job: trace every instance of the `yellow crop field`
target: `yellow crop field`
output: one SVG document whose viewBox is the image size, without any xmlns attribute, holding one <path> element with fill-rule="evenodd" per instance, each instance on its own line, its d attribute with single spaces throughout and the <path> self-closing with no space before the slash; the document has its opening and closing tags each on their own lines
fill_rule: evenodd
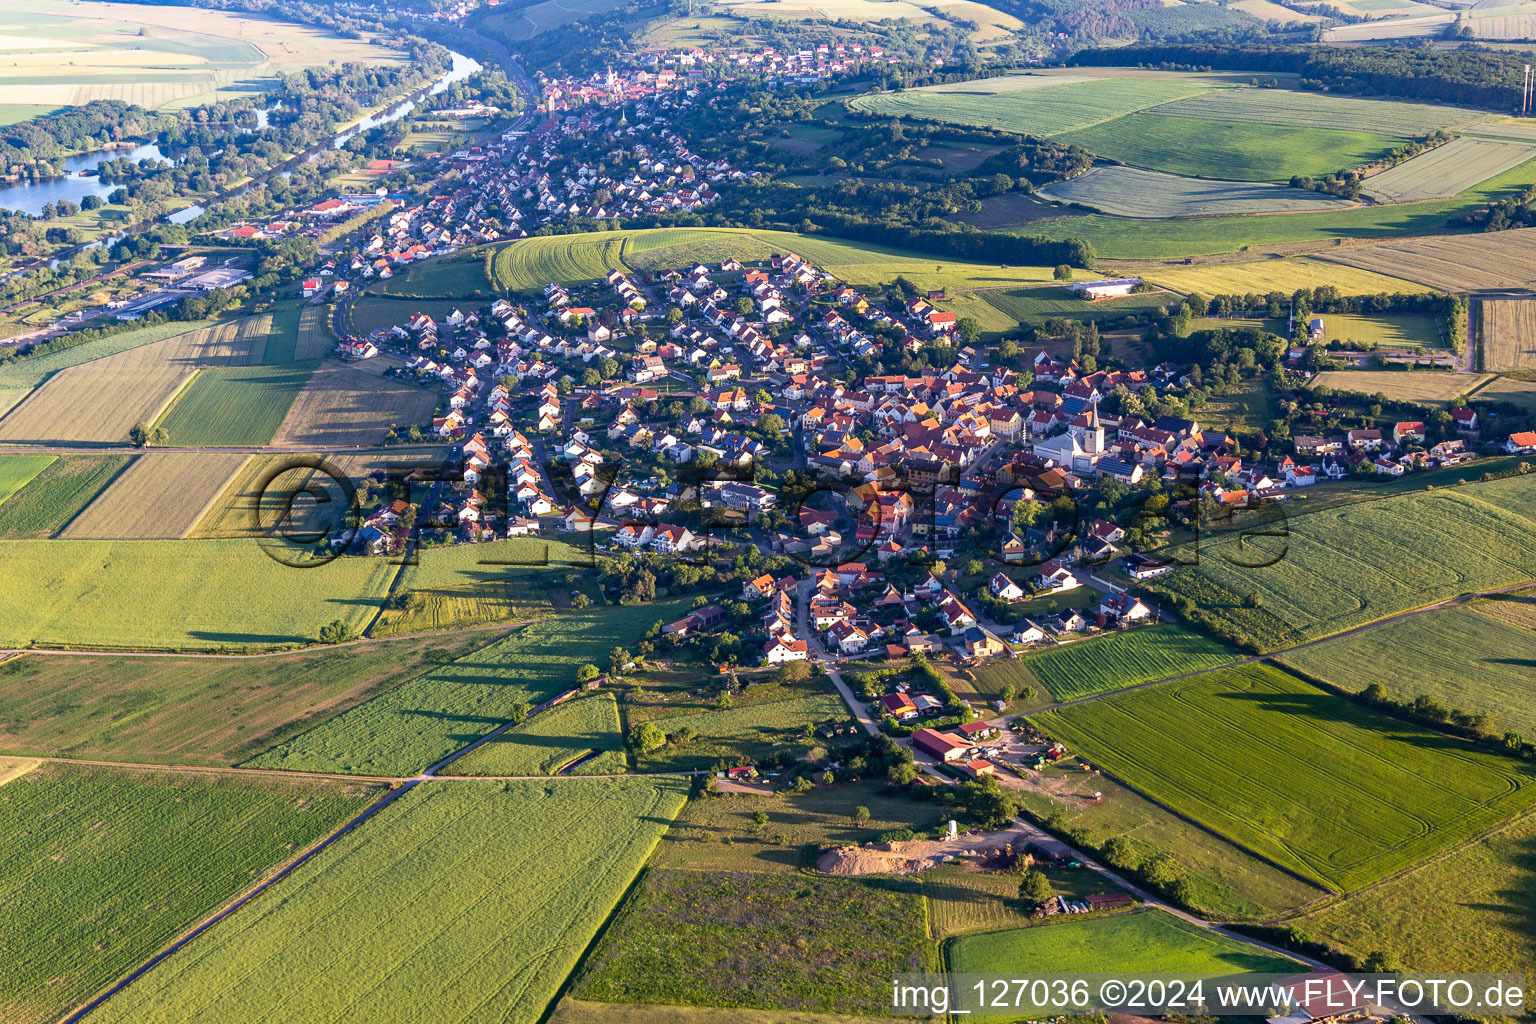
<svg viewBox="0 0 1536 1024">
<path fill-rule="evenodd" d="M 51 107 L 112 98 L 153 108 L 187 106 L 225 98 L 229 93 L 270 81 L 283 72 L 347 61 L 373 64 L 400 63 L 406 55 L 370 39 L 344 39 L 320 28 L 243 13 L 196 8 L 72 0 L 13 0 L 0 6 L 0 104 L 41 104 Z"/>
<path fill-rule="evenodd" d="M 149 453 L 139 456 L 58 535 L 64 539 L 179 539 L 185 537 L 229 481 L 251 457 L 243 454 L 213 453 Z"/>
<path fill-rule="evenodd" d="M 0 420 L 0 440 L 17 442 L 124 443 L 136 422 L 154 422 L 200 368 L 256 365 L 261 362 L 271 325 L 270 313 L 203 328 L 59 371 Z"/>
<path fill-rule="evenodd" d="M 1536 369 L 1536 302 L 1528 299 L 1486 299 L 1479 302 L 1482 368 L 1494 372 Z"/>
<path fill-rule="evenodd" d="M 430 389 L 397 381 L 339 361 L 325 361 L 297 397 L 272 441 L 275 446 L 306 445 L 353 446 L 379 444 L 393 425 L 403 431 L 411 425 L 424 426 L 430 422 L 436 403 L 436 394 Z"/>
<path fill-rule="evenodd" d="M 292 493 L 312 480 L 324 486 L 327 494 L 336 502 L 345 498 L 340 487 L 327 481 L 323 475 L 306 468 L 281 471 L 286 466 L 293 466 L 307 458 L 321 458 L 355 486 L 371 475 L 404 472 L 416 467 L 432 467 L 441 463 L 443 451 L 401 450 L 389 452 L 340 454 L 320 453 L 313 457 L 273 453 L 254 456 L 228 478 L 220 493 L 209 503 L 200 519 L 186 535 L 191 539 L 224 539 L 257 537 L 256 518 L 259 509 L 264 523 L 271 523 L 280 510 L 273 494 Z M 272 477 L 268 490 L 270 496 L 263 502 L 261 488 L 267 477 Z"/>
<path fill-rule="evenodd" d="M 1147 270 L 1141 276 L 1150 283 L 1186 294 L 1196 292 L 1204 295 L 1282 292 L 1289 294 L 1298 288 L 1314 288 L 1325 284 L 1337 287 L 1342 294 L 1417 293 L 1429 290 L 1423 285 L 1371 270 L 1331 265 L 1312 258 L 1300 257 L 1240 263 L 1162 266 Z"/>
<path fill-rule="evenodd" d="M 1313 379 L 1312 386 L 1325 386 L 1337 390 L 1386 395 L 1388 399 L 1426 404 L 1446 405 L 1453 398 L 1471 393 L 1488 380 L 1488 376 L 1434 371 L 1325 371 Z"/>
</svg>

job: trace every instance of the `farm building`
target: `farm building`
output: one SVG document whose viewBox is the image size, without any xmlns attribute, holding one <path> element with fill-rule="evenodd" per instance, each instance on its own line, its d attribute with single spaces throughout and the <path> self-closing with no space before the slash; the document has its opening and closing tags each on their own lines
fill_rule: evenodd
<svg viewBox="0 0 1536 1024">
<path fill-rule="evenodd" d="M 989 761 L 982 759 L 964 761 L 959 765 L 960 769 L 973 778 L 980 778 L 991 775 L 995 775 L 995 766 Z"/>
<path fill-rule="evenodd" d="M 1129 295 L 1135 287 L 1141 284 L 1141 278 L 1118 278 L 1084 282 L 1077 282 L 1068 286 L 1070 290 L 1093 301 Z"/>
<path fill-rule="evenodd" d="M 948 733 L 942 733 L 932 729 L 924 728 L 915 731 L 912 735 L 912 741 L 915 748 L 946 763 L 956 761 L 963 756 L 969 745 L 964 741 Z"/>
</svg>

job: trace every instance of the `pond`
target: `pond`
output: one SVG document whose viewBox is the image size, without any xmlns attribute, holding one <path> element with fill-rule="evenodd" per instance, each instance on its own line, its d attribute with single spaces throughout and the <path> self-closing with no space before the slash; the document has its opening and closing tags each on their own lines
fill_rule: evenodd
<svg viewBox="0 0 1536 1024">
<path fill-rule="evenodd" d="M 64 164 L 66 176 L 34 182 L 26 182 L 0 187 L 0 208 L 36 215 L 46 203 L 68 200 L 78 204 L 86 195 L 96 195 L 105 199 L 120 183 L 102 181 L 93 174 L 81 177 L 79 171 L 94 171 L 104 162 L 124 158 L 134 162 L 145 159 L 159 160 L 166 158 L 157 144 L 147 143 L 125 148 L 93 151 L 67 158 Z"/>
</svg>

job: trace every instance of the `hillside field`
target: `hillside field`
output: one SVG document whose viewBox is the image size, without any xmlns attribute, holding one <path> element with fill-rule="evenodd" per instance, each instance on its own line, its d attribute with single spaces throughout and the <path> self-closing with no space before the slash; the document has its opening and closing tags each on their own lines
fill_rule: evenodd
<svg viewBox="0 0 1536 1024">
<path fill-rule="evenodd" d="M 1381 202 L 1402 203 L 1454 196 L 1488 178 L 1523 164 L 1536 155 L 1536 143 L 1464 136 L 1420 154 L 1396 166 L 1365 178 L 1363 193 Z"/>
<path fill-rule="evenodd" d="M 246 762 L 248 767 L 396 776 L 406 776 L 427 768 L 510 719 L 516 703 L 531 708 L 575 685 L 576 670 L 584 663 L 603 663 L 614 646 L 631 647 L 655 621 L 676 618 L 688 604 L 685 598 L 664 604 L 613 609 L 533 623 L 467 656 L 407 682 Z"/>
<path fill-rule="evenodd" d="M 367 624 L 383 597 L 394 569 L 383 559 L 343 557 L 315 569 L 297 569 L 277 562 L 248 540 L 203 541 L 0 540 L 0 563 L 8 568 L 0 578 L 0 645 L 17 646 L 34 644 L 202 650 L 248 646 L 257 648 L 313 642 L 321 627 L 338 618 L 358 630 Z"/>
<path fill-rule="evenodd" d="M 135 457 L 129 466 L 59 533 L 63 539 L 179 539 L 185 537 L 229 480 L 240 471 L 250 456 L 234 453 L 146 453 Z"/>
<path fill-rule="evenodd" d="M 1100 157 L 1167 173 L 1240 181 L 1285 182 L 1295 175 L 1318 177 L 1343 167 L 1359 166 L 1383 156 L 1397 141 L 1385 135 L 1328 128 L 1305 128 L 1163 116 L 1145 111 L 1053 136 L 1057 141 L 1079 145 Z"/>
<path fill-rule="evenodd" d="M 355 61 L 366 64 L 402 63 L 406 55 L 367 38 L 347 39 L 321 28 L 234 11 L 151 7 L 145 11 L 93 0 L 66 3 L 61 0 L 17 0 L 0 13 L 0 32 L 7 41 L 6 72 L 0 75 L 0 103 L 55 106 L 84 104 L 93 100 L 118 100 L 155 109 L 192 107 L 266 88 L 279 74 L 332 62 Z"/>
<path fill-rule="evenodd" d="M 535 1024 L 686 798 L 686 779 L 424 783 L 389 806 L 292 878 L 257 898 L 180 955 L 167 959 L 94 1013 L 105 1024 L 227 1024 L 231 1021 L 360 1019 L 376 1024 L 484 1021 L 488 1004 L 503 1024 Z"/>
<path fill-rule="evenodd" d="M 1038 190 L 1035 195 L 1055 201 L 1080 205 L 1118 216 L 1137 218 L 1162 218 L 1224 214 L 1265 213 L 1344 209 L 1357 205 L 1348 200 L 1285 186 L 1256 182 L 1209 181 L 1124 166 L 1097 166 L 1085 173 Z"/>
<path fill-rule="evenodd" d="M 1452 128 L 1486 116 L 1485 112 L 1464 108 L 1384 99 L 1326 95 L 1316 92 L 1261 88 L 1243 88 L 1201 93 L 1153 108 L 1158 115 L 1309 128 L 1345 129 L 1406 138 L 1424 136 L 1437 129 Z"/>
<path fill-rule="evenodd" d="M 1340 891 L 1355 889 L 1408 866 L 1453 843 L 1471 837 L 1536 802 L 1536 769 L 1450 738 L 1385 718 L 1266 665 L 1249 665 L 1034 715 L 1032 720 L 1097 765 L 1167 805 L 1277 863 Z M 1183 741 L 1189 734 L 1202 737 L 1198 746 Z"/>
<path fill-rule="evenodd" d="M 1282 656 L 1281 663 L 1354 693 L 1372 684 L 1381 684 L 1393 699 L 1403 701 L 1426 695 L 1455 710 L 1490 715 L 1496 732 L 1513 731 L 1536 736 L 1536 693 L 1531 686 L 1531 670 L 1536 664 L 1536 633 L 1468 607 L 1447 608 Z"/>
<path fill-rule="evenodd" d="M 494 630 L 302 652 L 262 660 L 28 655 L 0 661 L 0 753 L 44 756 L 225 766 L 247 759 L 408 680 L 467 655 L 497 639 Z"/>
<path fill-rule="evenodd" d="M 1262 523 L 1239 516 L 1231 528 L 1203 538 L 1199 564 L 1153 580 L 1151 589 L 1188 596 L 1209 620 L 1267 650 L 1331 634 L 1402 611 L 1466 593 L 1536 577 L 1536 554 L 1508 539 L 1527 535 L 1536 525 L 1528 516 L 1536 483 L 1530 476 L 1517 476 L 1489 482 L 1414 491 L 1386 492 L 1378 499 L 1310 510 L 1301 505 L 1285 513 L 1284 522 Z M 1285 532 L 1271 537 L 1248 536 L 1252 529 Z"/>
<path fill-rule="evenodd" d="M 775 254 L 792 252 L 855 286 L 884 284 L 904 275 L 923 288 L 942 288 L 951 291 L 1047 284 L 1052 282 L 1052 268 L 979 264 L 827 238 L 768 230 L 717 228 L 662 228 L 526 238 L 496 248 L 489 273 L 498 291 L 538 292 L 550 283 L 577 283 L 600 280 L 613 268 L 635 273 L 695 263 L 716 263 L 733 256 L 745 262 L 765 261 Z M 400 288 L 412 287 L 413 270 L 401 283 Z"/>
<path fill-rule="evenodd" d="M 1098 77 L 1093 69 L 1080 69 L 1064 75 L 1013 75 L 861 96 L 849 102 L 850 108 L 883 115 L 933 120 L 1027 134 L 1051 136 L 1084 128 L 1212 88 L 1214 83 L 1194 77 L 1171 76 L 1155 78 Z"/>
<path fill-rule="evenodd" d="M 1436 290 L 1459 292 L 1484 289 L 1528 287 L 1536 282 L 1536 246 L 1532 245 L 1536 227 L 1495 232 L 1408 238 L 1349 248 L 1322 257 L 1333 262 L 1413 280 Z M 1429 204 L 1419 204 L 1405 209 L 1426 209 Z"/>
<path fill-rule="evenodd" d="M 7 906 L 6 956 L 0 959 L 0 1016 L 12 1024 L 52 1022 L 149 957 L 185 929 L 358 812 L 378 793 L 377 787 L 309 779 L 290 780 L 115 769 L 47 763 L 0 787 L 0 828 L 8 839 L 0 848 L 0 900 Z"/>
<path fill-rule="evenodd" d="M 1023 656 L 1019 663 L 1059 701 L 1068 701 L 1153 680 L 1167 678 L 1225 664 L 1237 658 L 1237 652 L 1212 639 L 1169 622 L 1051 648 Z"/>
</svg>

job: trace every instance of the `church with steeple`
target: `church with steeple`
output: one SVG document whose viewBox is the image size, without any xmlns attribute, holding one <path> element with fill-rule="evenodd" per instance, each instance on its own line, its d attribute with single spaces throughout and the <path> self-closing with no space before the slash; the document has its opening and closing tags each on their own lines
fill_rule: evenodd
<svg viewBox="0 0 1536 1024">
<path fill-rule="evenodd" d="M 1066 433 L 1032 443 L 1032 451 L 1036 456 L 1050 460 L 1058 466 L 1080 475 L 1091 474 L 1100 458 L 1105 454 L 1105 431 L 1100 421 L 1096 404 L 1090 404 L 1087 409 L 1076 417 L 1069 425 Z"/>
</svg>

